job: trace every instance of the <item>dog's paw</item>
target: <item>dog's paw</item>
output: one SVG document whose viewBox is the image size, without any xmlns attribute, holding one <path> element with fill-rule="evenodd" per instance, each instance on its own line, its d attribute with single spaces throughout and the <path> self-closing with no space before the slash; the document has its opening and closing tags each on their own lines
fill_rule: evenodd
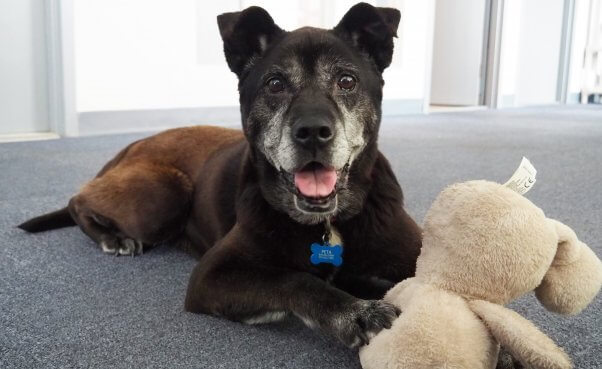
<svg viewBox="0 0 602 369">
<path fill-rule="evenodd" d="M 380 300 L 359 300 L 349 305 L 345 310 L 335 315 L 331 323 L 331 327 L 335 336 L 348 346 L 352 348 L 368 344 L 370 339 L 382 330 L 391 328 L 393 321 L 400 315 L 401 311 L 395 306 L 387 302 Z"/>
<path fill-rule="evenodd" d="M 133 256 L 137 255 L 142 254 L 143 250 L 143 242 L 129 238 L 115 238 L 113 239 L 105 239 L 100 242 L 100 247 L 104 253 L 111 254 L 116 256 L 125 255 L 129 255 Z"/>
</svg>

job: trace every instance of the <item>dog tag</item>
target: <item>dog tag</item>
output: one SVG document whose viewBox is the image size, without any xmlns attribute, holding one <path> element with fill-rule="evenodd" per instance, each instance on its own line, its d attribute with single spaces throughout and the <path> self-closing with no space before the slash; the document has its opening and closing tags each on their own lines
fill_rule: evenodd
<svg viewBox="0 0 602 369">
<path fill-rule="evenodd" d="M 341 245 L 335 245 L 331 246 L 327 244 L 328 245 L 321 245 L 317 243 L 312 243 L 311 248 L 312 254 L 310 258 L 311 263 L 315 265 L 322 263 L 328 263 L 338 267 L 338 266 L 342 265 L 343 261 L 342 257 L 343 249 Z"/>
</svg>

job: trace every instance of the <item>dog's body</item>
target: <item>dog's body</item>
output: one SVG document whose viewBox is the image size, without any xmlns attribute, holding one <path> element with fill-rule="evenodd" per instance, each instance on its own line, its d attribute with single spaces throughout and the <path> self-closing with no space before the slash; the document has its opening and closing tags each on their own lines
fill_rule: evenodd
<svg viewBox="0 0 602 369">
<path fill-rule="evenodd" d="M 137 254 L 145 246 L 171 240 L 187 246 L 201 258 L 192 274 L 186 299 L 186 310 L 213 314 L 248 323 L 273 321 L 293 313 L 311 327 L 320 327 L 350 346 L 366 343 L 370 336 L 389 326 L 399 312 L 390 304 L 377 300 L 394 283 L 413 275 L 421 243 L 420 229 L 404 210 L 401 189 L 385 157 L 376 149 L 382 96 L 382 72 L 390 64 L 399 11 L 360 4 L 352 8 L 334 30 L 304 28 L 289 33 L 279 29 L 263 9 L 253 7 L 241 12 L 224 14 L 218 18 L 228 65 L 238 75 L 243 131 L 206 127 L 175 129 L 132 143 L 108 163 L 70 202 L 68 208 L 30 220 L 20 227 L 30 231 L 39 231 L 77 223 L 106 253 Z M 328 223 L 332 224 L 332 240 L 341 240 L 344 249 L 342 266 L 310 263 L 311 245 L 322 240 Z"/>
</svg>

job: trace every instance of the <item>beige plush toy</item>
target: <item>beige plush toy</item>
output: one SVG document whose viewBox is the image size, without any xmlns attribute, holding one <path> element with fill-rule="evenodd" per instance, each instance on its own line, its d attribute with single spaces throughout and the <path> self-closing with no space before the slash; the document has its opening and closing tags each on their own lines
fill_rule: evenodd
<svg viewBox="0 0 602 369">
<path fill-rule="evenodd" d="M 465 369 L 495 368 L 500 344 L 527 367 L 536 369 L 571 368 L 572 364 L 565 352 L 530 322 L 503 305 L 534 289 L 536 297 L 549 310 L 564 314 L 576 314 L 588 305 L 597 294 L 602 284 L 602 263 L 590 248 L 579 240 L 570 228 L 555 220 L 546 218 L 542 210 L 521 195 L 502 185 L 486 181 L 471 181 L 450 186 L 438 196 L 425 218 L 423 246 L 417 265 L 416 276 L 398 284 L 386 294 L 385 299 L 399 307 L 403 312 L 390 329 L 382 331 L 359 351 L 363 369 L 424 369 L 428 368 Z"/>
</svg>

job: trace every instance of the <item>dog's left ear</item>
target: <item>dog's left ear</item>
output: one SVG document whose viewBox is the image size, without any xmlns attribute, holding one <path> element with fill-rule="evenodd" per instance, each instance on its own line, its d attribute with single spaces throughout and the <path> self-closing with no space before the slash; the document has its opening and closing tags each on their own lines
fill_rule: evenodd
<svg viewBox="0 0 602 369">
<path fill-rule="evenodd" d="M 231 70 L 240 77 L 247 63 L 254 57 L 261 56 L 273 40 L 285 32 L 275 24 L 272 18 L 267 11 L 260 7 L 252 6 L 240 12 L 225 13 L 218 16 L 217 19 L 219 29 L 224 45 L 224 51 L 227 62 Z"/>
<path fill-rule="evenodd" d="M 393 51 L 393 37 L 397 37 L 397 31 L 401 15 L 398 9 L 390 8 L 375 7 L 366 3 L 359 3 L 354 6 L 347 12 L 339 23 L 333 30 L 336 34 L 352 43 L 356 47 L 365 52 L 373 59 L 379 71 L 383 72 L 391 63 Z"/>
</svg>

